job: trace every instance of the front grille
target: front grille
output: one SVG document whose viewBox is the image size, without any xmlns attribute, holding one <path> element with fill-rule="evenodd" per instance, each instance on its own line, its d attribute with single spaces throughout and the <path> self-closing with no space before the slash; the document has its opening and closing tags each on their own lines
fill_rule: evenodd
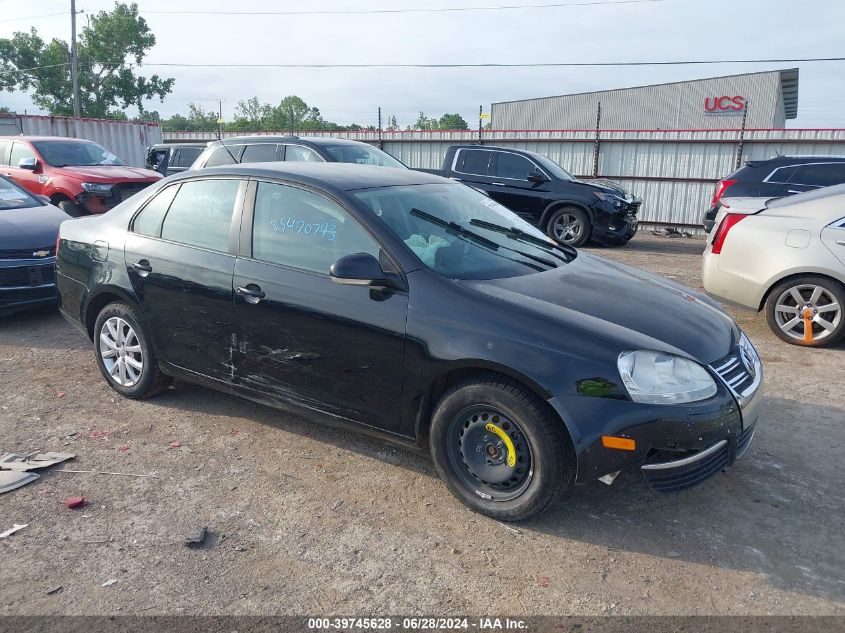
<svg viewBox="0 0 845 633">
<path fill-rule="evenodd" d="M 0 250 L 0 260 L 7 259 L 30 259 L 44 257 L 50 257 L 55 255 L 55 245 L 50 245 L 39 248 L 34 248 L 14 250 Z M 37 256 L 33 253 L 47 251 L 47 254 Z"/>
<path fill-rule="evenodd" d="M 742 356 L 742 350 L 741 346 L 737 346 L 731 353 L 709 366 L 714 370 L 733 393 L 736 397 L 743 397 L 755 385 L 755 375 L 750 372 Z"/>
<path fill-rule="evenodd" d="M 147 187 L 151 183 L 126 183 L 115 186 L 113 190 L 113 195 L 115 198 L 115 203 L 124 201 Z"/>
<path fill-rule="evenodd" d="M 717 473 L 727 468 L 730 462 L 730 457 L 727 441 L 723 440 L 706 451 L 702 451 L 705 456 L 697 458 L 697 453 L 676 462 L 671 462 L 664 464 L 648 464 L 641 468 L 645 482 L 654 492 L 665 493 L 678 492 L 698 485 Z"/>
<path fill-rule="evenodd" d="M 28 286 L 32 287 L 45 285 L 54 283 L 55 279 L 55 272 L 54 263 L 49 265 L 35 266 L 26 266 L 6 268 L 0 268 L 0 288 L 24 287 Z"/>
</svg>

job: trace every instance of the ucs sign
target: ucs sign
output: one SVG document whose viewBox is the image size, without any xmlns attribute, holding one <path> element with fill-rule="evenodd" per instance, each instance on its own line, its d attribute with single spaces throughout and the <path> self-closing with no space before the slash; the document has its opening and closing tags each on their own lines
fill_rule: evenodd
<svg viewBox="0 0 845 633">
<path fill-rule="evenodd" d="M 724 116 L 737 115 L 741 115 L 746 106 L 746 100 L 741 96 L 723 96 L 719 97 L 707 97 L 704 101 L 704 110 L 706 115 L 720 115 Z"/>
</svg>

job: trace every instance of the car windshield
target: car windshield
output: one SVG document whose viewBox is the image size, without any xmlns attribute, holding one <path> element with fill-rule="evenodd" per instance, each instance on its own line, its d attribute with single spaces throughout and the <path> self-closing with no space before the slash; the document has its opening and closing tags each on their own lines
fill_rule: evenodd
<svg viewBox="0 0 845 633">
<path fill-rule="evenodd" d="M 576 256 L 575 250 L 557 244 L 535 228 L 501 205 L 473 189 L 460 183 L 384 187 L 358 191 L 353 194 L 387 225 L 414 253 L 424 265 L 448 278 L 459 279 L 489 279 L 519 276 L 545 271 L 566 264 Z"/>
<path fill-rule="evenodd" d="M 42 203 L 36 199 L 26 191 L 4 178 L 0 177 L 0 211 L 29 207 L 42 206 Z"/>
<path fill-rule="evenodd" d="M 322 147 L 336 162 L 360 164 L 399 168 L 407 168 L 403 164 L 392 156 L 381 150 L 367 145 L 353 145 L 340 144 L 336 145 L 327 145 Z"/>
<path fill-rule="evenodd" d="M 567 171 L 554 161 L 541 154 L 536 154 L 532 153 L 531 156 L 546 170 L 551 173 L 552 176 L 560 180 L 569 181 L 575 180 L 573 176 Z"/>
<path fill-rule="evenodd" d="M 47 164 L 55 167 L 76 166 L 119 165 L 126 165 L 117 156 L 105 148 L 95 143 L 91 142 L 72 140 L 63 140 L 61 141 L 37 141 L 32 143 Z"/>
</svg>

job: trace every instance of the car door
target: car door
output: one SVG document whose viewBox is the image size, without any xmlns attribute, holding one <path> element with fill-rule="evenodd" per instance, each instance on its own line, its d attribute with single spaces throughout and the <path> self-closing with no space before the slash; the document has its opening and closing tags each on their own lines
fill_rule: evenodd
<svg viewBox="0 0 845 633">
<path fill-rule="evenodd" d="M 183 181 L 164 188 L 143 207 L 133 220 L 125 244 L 125 258 L 128 274 L 160 356 L 166 362 L 183 369 L 220 380 L 232 381 L 234 368 L 232 363 L 233 305 L 232 279 L 238 230 L 233 230 L 233 218 L 242 201 L 247 181 L 229 177 Z"/>
<path fill-rule="evenodd" d="M 165 175 L 171 175 L 175 173 L 180 173 L 187 170 L 192 165 L 202 152 L 202 148 L 198 147 L 181 147 L 176 149 L 167 167 Z"/>
<path fill-rule="evenodd" d="M 840 273 L 845 277 L 845 217 L 842 217 L 829 225 L 822 230 L 821 237 L 822 241 L 827 247 L 837 258 L 841 264 Z"/>
<path fill-rule="evenodd" d="M 528 180 L 528 175 L 535 172 L 546 173 L 526 156 L 517 153 L 504 151 L 493 151 L 491 170 L 493 178 L 488 194 L 495 200 L 529 221 L 536 224 L 540 219 L 548 198 L 550 179 L 543 183 L 536 183 Z"/>
<path fill-rule="evenodd" d="M 10 177 L 17 183 L 35 195 L 43 194 L 45 177 L 43 179 L 43 163 L 28 144 L 21 141 L 12 141 L 11 146 L 9 165 L 6 169 L 5 174 Z M 23 169 L 19 167 L 21 160 L 34 160 L 38 160 L 38 166 L 35 170 L 27 169 Z"/>
<path fill-rule="evenodd" d="M 281 401 L 394 432 L 400 432 L 406 316 L 408 307 L 408 293 L 376 290 L 366 286 L 333 283 L 329 273 L 330 266 L 342 256 L 365 251 L 379 258 L 385 268 L 399 270 L 378 242 L 345 206 L 321 193 L 298 186 L 255 180 L 251 187 L 242 226 L 240 255 L 235 263 L 235 319 L 239 349 L 237 379 L 241 385 Z"/>
</svg>

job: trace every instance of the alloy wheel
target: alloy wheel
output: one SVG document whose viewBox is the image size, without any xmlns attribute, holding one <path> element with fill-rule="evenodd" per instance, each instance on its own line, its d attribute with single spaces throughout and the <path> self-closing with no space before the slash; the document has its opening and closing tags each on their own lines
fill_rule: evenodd
<svg viewBox="0 0 845 633">
<path fill-rule="evenodd" d="M 448 457 L 453 470 L 464 485 L 482 498 L 503 501 L 514 499 L 524 492 L 531 480 L 533 473 L 532 452 L 526 437 L 516 422 L 498 410 L 484 405 L 465 409 L 454 418 L 449 429 Z"/>
<path fill-rule="evenodd" d="M 564 243 L 569 243 L 579 240 L 585 229 L 583 219 L 574 214 L 566 212 L 558 216 L 553 222 L 552 229 L 555 238 Z"/>
<path fill-rule="evenodd" d="M 132 326 L 123 318 L 115 316 L 108 319 L 103 323 L 99 337 L 99 350 L 103 364 L 110 379 L 122 387 L 132 387 L 140 380 L 144 366 L 143 352 L 137 335 Z"/>
<path fill-rule="evenodd" d="M 833 294 L 824 287 L 813 284 L 800 284 L 792 287 L 783 292 L 777 299 L 774 310 L 775 323 L 789 337 L 807 343 L 823 340 L 832 334 L 840 324 L 842 317 L 842 308 Z"/>
</svg>

